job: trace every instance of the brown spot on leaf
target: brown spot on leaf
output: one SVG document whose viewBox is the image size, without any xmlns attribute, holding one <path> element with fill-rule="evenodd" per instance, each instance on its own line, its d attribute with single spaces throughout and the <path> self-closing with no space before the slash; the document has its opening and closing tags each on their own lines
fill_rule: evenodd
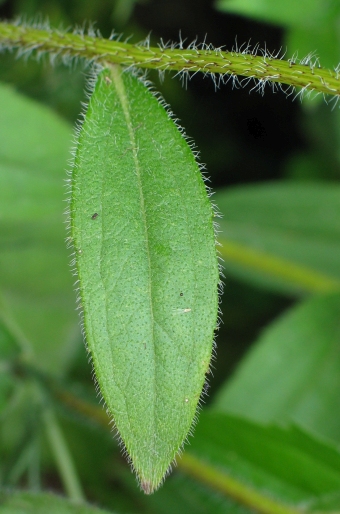
<svg viewBox="0 0 340 514">
<path fill-rule="evenodd" d="M 148 495 L 152 493 L 154 489 L 153 488 L 151 483 L 150 482 L 146 482 L 142 481 L 140 485 L 141 485 L 141 487 L 144 492 L 144 493 Z"/>
</svg>

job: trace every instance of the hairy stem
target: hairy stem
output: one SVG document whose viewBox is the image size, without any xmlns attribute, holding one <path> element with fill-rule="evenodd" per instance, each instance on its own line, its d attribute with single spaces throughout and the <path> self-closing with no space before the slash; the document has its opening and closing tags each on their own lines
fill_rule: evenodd
<svg viewBox="0 0 340 514">
<path fill-rule="evenodd" d="M 265 52 L 261 55 L 255 55 L 249 51 L 240 52 L 211 49 L 205 45 L 194 48 L 174 48 L 150 47 L 148 43 L 136 45 L 86 35 L 47 29 L 40 29 L 29 26 L 0 22 L 0 45 L 4 48 L 18 48 L 24 51 L 35 51 L 73 57 L 82 57 L 88 60 L 93 60 L 128 66 L 193 73 L 200 72 L 207 74 L 218 74 L 223 81 L 240 76 L 250 80 L 255 79 L 259 81 L 260 87 L 267 82 L 282 84 L 336 96 L 340 94 L 340 75 L 338 70 L 323 69 L 310 61 L 304 64 L 276 58 Z"/>
</svg>

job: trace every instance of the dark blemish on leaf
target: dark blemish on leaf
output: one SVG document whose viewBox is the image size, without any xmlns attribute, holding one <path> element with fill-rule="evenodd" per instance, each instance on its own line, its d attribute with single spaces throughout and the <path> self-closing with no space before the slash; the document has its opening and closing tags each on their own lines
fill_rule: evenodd
<svg viewBox="0 0 340 514">
<path fill-rule="evenodd" d="M 181 298 L 183 296 L 183 292 L 181 292 L 180 294 Z"/>
<path fill-rule="evenodd" d="M 154 489 L 151 483 L 150 482 L 142 481 L 140 485 L 145 494 L 148 495 L 152 493 Z"/>
<path fill-rule="evenodd" d="M 98 217 L 98 213 L 94 213 L 91 217 L 92 220 L 94 220 Z"/>
<path fill-rule="evenodd" d="M 131 147 L 126 149 L 121 155 L 123 157 L 128 153 L 126 152 L 133 151 L 133 147 L 131 145 Z"/>
<path fill-rule="evenodd" d="M 142 127 L 143 125 L 143 124 L 141 121 L 137 126 L 132 129 L 135 131 L 136 131 Z"/>
</svg>

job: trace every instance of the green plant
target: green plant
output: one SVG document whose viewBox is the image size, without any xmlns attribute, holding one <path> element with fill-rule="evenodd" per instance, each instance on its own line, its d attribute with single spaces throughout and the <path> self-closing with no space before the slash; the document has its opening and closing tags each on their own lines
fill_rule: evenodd
<svg viewBox="0 0 340 514">
<path fill-rule="evenodd" d="M 339 71 L 324 70 L 311 58 L 300 63 L 248 52 L 226 52 L 203 46 L 159 48 L 109 41 L 91 35 L 64 33 L 29 26 L 0 23 L 0 39 L 6 47 L 96 60 L 92 92 L 76 145 L 71 182 L 71 231 L 69 241 L 75 252 L 86 336 L 101 392 L 125 444 L 145 493 L 157 488 L 190 428 L 209 367 L 217 309 L 218 272 L 211 209 L 194 154 L 167 112 L 135 72 L 121 72 L 121 66 L 206 73 L 223 82 L 239 75 L 255 80 L 260 91 L 268 82 L 339 96 Z M 333 442 L 339 439 L 339 418 L 333 414 L 338 404 L 338 325 L 339 303 L 338 188 L 333 185 L 291 184 L 246 188 L 217 195 L 216 202 L 224 217 L 221 222 L 220 249 L 231 274 L 292 295 L 320 293 L 275 323 L 243 363 L 234 379 L 221 389 L 210 410 L 202 415 L 189 451 L 177 462 L 181 470 L 245 506 L 266 513 L 296 513 L 302 511 L 339 511 L 340 496 L 340 455 Z M 55 304 L 52 297 L 62 293 L 67 281 L 60 248 L 59 174 L 68 142 L 68 128 L 49 113 L 3 87 L 1 98 L 4 113 L 3 162 L 13 173 L 2 176 L 3 237 L 12 251 L 2 259 L 8 274 L 1 326 L 3 372 L 1 386 L 6 486 L 16 483 L 27 469 L 30 484 L 36 485 L 39 471 L 37 418 L 41 419 L 66 491 L 75 502 L 83 498 L 82 488 L 53 406 L 62 404 L 106 427 L 108 420 L 102 411 L 52 378 L 54 365 L 59 367 L 57 346 L 55 363 L 49 354 L 50 369 L 41 369 L 16 319 L 32 334 L 36 330 L 35 352 L 42 356 L 47 337 L 66 341 L 71 299 Z M 50 505 L 58 512 L 71 507 L 59 506 L 60 500 L 26 494 L 13 496 L 6 492 L 2 496 L 3 508 L 13 513 L 21 501 L 37 510 Z M 7 418 L 16 414 L 19 405 L 30 429 L 14 434 L 6 428 Z M 15 142 L 15 134 L 23 119 L 31 127 L 20 148 Z M 178 485 L 191 493 L 194 501 L 203 502 L 207 491 L 197 492 L 190 482 Z M 23 189 L 28 202 L 12 206 L 18 186 Z M 36 256 L 47 268 L 32 266 L 30 276 L 22 263 L 34 263 Z M 293 420 L 300 428 L 260 424 Z M 25 249 L 24 228 L 36 244 Z M 30 311 L 25 305 L 33 287 L 36 295 Z M 46 317 L 53 315 L 57 323 L 45 330 Z M 33 145 L 30 136 L 37 131 L 41 138 L 39 145 Z M 13 463 L 5 448 L 17 447 Z M 42 315 L 33 324 L 31 318 L 37 308 Z M 12 282 L 24 290 L 19 300 Z M 283 371 L 293 366 L 297 370 L 288 377 Z M 254 406 L 254 393 L 263 407 Z M 327 391 L 319 402 L 319 390 Z M 235 509 L 234 502 L 222 507 Z M 51 172 L 46 176 L 47 162 Z"/>
</svg>

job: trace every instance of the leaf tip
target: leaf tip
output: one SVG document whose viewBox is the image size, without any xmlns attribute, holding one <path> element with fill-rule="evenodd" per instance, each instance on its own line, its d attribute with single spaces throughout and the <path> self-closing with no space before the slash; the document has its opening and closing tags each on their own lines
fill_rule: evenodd
<svg viewBox="0 0 340 514">
<path fill-rule="evenodd" d="M 146 495 L 149 495 L 153 493 L 158 487 L 156 484 L 156 486 L 150 481 L 142 480 L 140 483 L 141 488 Z"/>
<path fill-rule="evenodd" d="M 146 495 L 150 495 L 157 491 L 161 487 L 163 483 L 165 478 L 167 477 L 171 470 L 171 465 L 164 474 L 164 470 L 158 473 L 155 469 L 154 472 L 150 474 L 146 472 L 142 474 L 137 473 L 139 484 L 141 489 Z"/>
</svg>

